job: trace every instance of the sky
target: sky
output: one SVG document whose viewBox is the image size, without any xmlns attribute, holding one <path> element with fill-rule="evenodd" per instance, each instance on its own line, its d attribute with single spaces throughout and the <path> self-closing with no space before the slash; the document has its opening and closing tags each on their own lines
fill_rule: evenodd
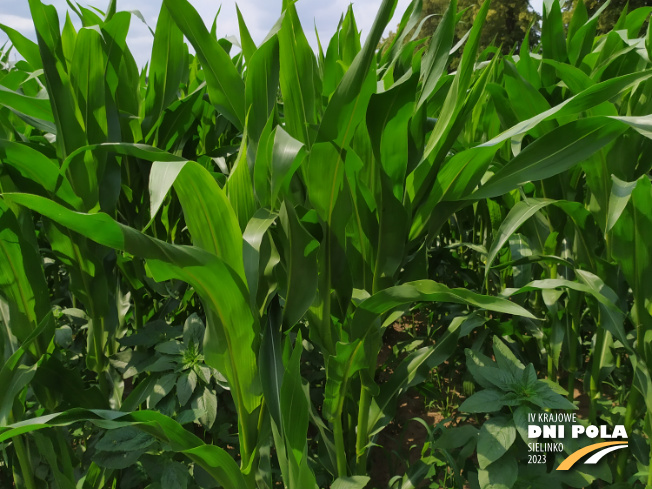
<svg viewBox="0 0 652 489">
<path fill-rule="evenodd" d="M 307 39 L 315 49 L 317 45 L 314 30 L 315 24 L 324 48 L 335 31 L 341 15 L 352 2 L 357 25 L 364 39 L 370 29 L 381 0 L 300 0 L 296 4 Z M 260 43 L 280 16 L 281 0 L 238 0 L 238 5 L 254 41 Z M 221 2 L 222 6 L 217 20 L 218 36 L 222 37 L 233 36 L 239 37 L 237 19 L 234 1 L 204 0 L 190 0 L 210 28 Z M 34 27 L 30 17 L 28 2 L 24 0 L 0 0 L 0 23 L 9 26 L 35 41 Z M 152 36 L 147 27 L 133 15 L 128 38 L 128 44 L 139 66 L 143 67 L 149 58 L 152 44 Z M 117 0 L 118 10 L 139 10 L 149 26 L 154 30 L 162 0 Z M 386 33 L 394 29 L 411 0 L 398 0 L 395 16 L 388 25 Z M 68 9 L 66 0 L 45 0 L 44 3 L 50 3 L 56 7 L 61 21 L 65 18 L 65 13 Z M 109 0 L 80 0 L 79 4 L 105 10 Z M 530 0 L 531 6 L 541 13 L 543 0 Z M 7 39 L 6 35 L 0 31 L 0 47 Z M 73 24 L 79 29 L 80 24 L 72 13 Z"/>
</svg>

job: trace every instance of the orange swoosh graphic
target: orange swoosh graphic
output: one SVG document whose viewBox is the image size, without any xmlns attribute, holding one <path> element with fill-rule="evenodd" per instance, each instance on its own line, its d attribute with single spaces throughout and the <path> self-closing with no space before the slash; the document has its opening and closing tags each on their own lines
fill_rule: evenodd
<svg viewBox="0 0 652 489">
<path fill-rule="evenodd" d="M 616 445 L 623 445 L 629 442 L 616 441 L 614 442 L 604 442 L 590 445 L 579 450 L 578 450 L 567 457 L 559 466 L 556 470 L 568 470 L 581 458 L 587 454 L 594 451 L 604 447 Z"/>
</svg>

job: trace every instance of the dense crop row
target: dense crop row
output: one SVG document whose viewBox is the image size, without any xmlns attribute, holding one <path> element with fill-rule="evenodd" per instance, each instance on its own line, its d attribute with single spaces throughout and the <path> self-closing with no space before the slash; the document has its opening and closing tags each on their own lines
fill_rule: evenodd
<svg viewBox="0 0 652 489">
<path fill-rule="evenodd" d="M 140 73 L 125 41 L 133 14 L 117 11 L 113 0 L 106 14 L 76 5 L 83 28 L 76 30 L 68 17 L 61 30 L 55 7 L 29 0 L 38 44 L 3 26 L 22 61 L 10 65 L 5 52 L 0 79 L 0 333 L 4 365 L 0 373 L 0 485 L 30 488 L 250 488 L 375 487 L 369 455 L 395 414 L 398 399 L 444 363 L 460 367 L 467 396 L 455 417 L 432 428 L 417 460 L 391 481 L 393 487 L 563 487 L 613 483 L 613 487 L 652 486 L 649 439 L 652 434 L 652 186 L 652 62 L 651 7 L 625 12 L 610 33 L 596 37 L 597 15 L 589 19 L 581 0 L 566 26 L 558 0 L 546 0 L 539 49 L 503 55 L 494 47 L 478 53 L 479 36 L 491 2 L 484 2 L 468 35 L 454 46 L 458 4 L 452 1 L 432 39 L 419 38 L 420 1 L 411 3 L 390 46 L 377 49 L 396 2 L 384 0 L 363 46 L 350 8 L 332 38 L 316 55 L 308 44 L 292 2 L 284 0 L 281 17 L 263 43 L 256 47 L 240 14 L 240 45 L 217 37 L 218 21 L 210 30 L 187 0 L 164 0 L 155 31 L 150 65 Z M 566 454 L 552 454 L 546 464 L 526 464 L 527 413 L 577 409 L 576 393 L 586 393 L 584 422 L 626 426 L 631 445 L 607 462 L 564 473 L 553 470 Z M 386 329 L 419 306 L 431 320 L 430 332 L 399 351 L 390 372 L 377 376 Z"/>
</svg>

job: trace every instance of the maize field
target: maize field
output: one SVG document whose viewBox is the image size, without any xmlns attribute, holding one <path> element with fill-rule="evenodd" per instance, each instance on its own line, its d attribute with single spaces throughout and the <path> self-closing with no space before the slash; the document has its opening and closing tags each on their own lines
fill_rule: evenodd
<svg viewBox="0 0 652 489">
<path fill-rule="evenodd" d="M 498 45 L 480 49 L 480 34 L 492 3 L 484 1 L 466 35 L 457 40 L 458 4 L 451 0 L 433 36 L 420 36 L 421 0 L 411 2 L 390 42 L 382 42 L 397 0 L 381 0 L 372 29 L 362 39 L 351 7 L 343 14 L 334 36 L 311 48 L 292 0 L 282 0 L 280 16 L 264 41 L 256 45 L 239 10 L 239 39 L 220 37 L 219 23 L 203 20 L 189 0 L 164 0 L 154 29 L 150 62 L 140 70 L 125 40 L 135 16 L 110 2 L 106 12 L 69 2 L 82 28 L 40 0 L 28 0 L 37 41 L 1 24 L 9 39 L 0 56 L 0 487 L 28 489 L 244 489 L 575 488 L 651 488 L 652 376 L 652 7 L 624 10 L 610 33 L 596 34 L 600 11 L 590 16 L 581 0 L 568 18 L 558 0 L 545 0 L 539 44 L 531 49 L 528 39 L 505 55 Z M 593 463 L 572 455 L 598 442 L 627 445 Z"/>
</svg>

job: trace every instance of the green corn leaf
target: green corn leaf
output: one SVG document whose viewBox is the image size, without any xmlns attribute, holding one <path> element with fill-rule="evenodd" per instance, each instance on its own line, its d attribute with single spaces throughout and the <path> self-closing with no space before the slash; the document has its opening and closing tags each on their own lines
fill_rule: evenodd
<svg viewBox="0 0 652 489">
<path fill-rule="evenodd" d="M 283 310 L 283 324 L 289 331 L 305 314 L 314 301 L 317 290 L 318 279 L 317 268 L 317 256 L 319 244 L 302 226 L 294 209 L 287 201 L 282 205 L 279 215 L 281 225 L 287 238 L 287 246 L 285 259 L 287 268 L 286 272 L 287 280 L 285 300 L 285 306 Z"/>
<path fill-rule="evenodd" d="M 391 183 L 383 173 L 380 178 L 382 191 L 379 209 L 378 243 L 376 250 L 376 260 L 374 268 L 373 291 L 378 291 L 394 283 L 394 277 L 402 262 L 408 228 L 408 215 L 400 200 L 397 199 L 391 188 Z"/>
<path fill-rule="evenodd" d="M 373 75 L 370 71 L 375 55 L 375 51 L 383 32 L 391 17 L 396 5 L 396 0 L 383 0 L 365 43 L 362 49 L 355 58 L 329 102 L 319 128 L 318 141 L 336 141 L 341 146 L 345 146 L 353 134 L 355 128 L 364 118 L 364 112 L 370 97 L 375 90 Z"/>
<path fill-rule="evenodd" d="M 236 4 L 236 10 L 238 18 L 238 22 L 240 34 L 240 41 L 245 59 L 249 64 L 253 56 L 257 49 L 255 44 L 245 23 L 239 8 Z"/>
<path fill-rule="evenodd" d="M 637 182 L 625 182 L 617 178 L 615 175 L 611 175 L 612 183 L 611 194 L 609 200 L 609 204 L 607 225 L 605 231 L 609 232 L 618 221 L 626 207 L 631 197 L 632 192 L 636 188 Z"/>
<path fill-rule="evenodd" d="M 606 329 L 618 339 L 628 351 L 632 351 L 630 343 L 627 339 L 625 330 L 623 325 L 624 315 L 622 311 L 615 305 L 617 298 L 616 294 L 608 287 L 604 283 L 601 279 L 592 273 L 580 270 L 574 270 L 580 281 L 573 281 L 562 279 L 550 279 L 536 280 L 518 289 L 507 290 L 507 295 L 512 296 L 518 294 L 535 290 L 541 290 L 562 288 L 566 288 L 588 294 L 599 302 L 600 309 L 603 313 L 603 319 L 602 326 Z"/>
<path fill-rule="evenodd" d="M 247 121 L 247 132 L 254 145 L 254 149 L 258 146 L 264 128 L 275 106 L 279 83 L 280 70 L 278 37 L 274 35 L 247 57 L 247 76 L 245 84 L 245 106 L 248 114 Z"/>
<path fill-rule="evenodd" d="M 418 110 L 431 95 L 445 70 L 452 44 L 455 31 L 455 24 L 457 8 L 457 0 L 453 0 L 449 4 L 435 32 L 430 41 L 427 52 L 424 57 L 420 74 L 421 90 L 415 109 Z"/>
<path fill-rule="evenodd" d="M 200 16 L 187 0 L 164 0 L 164 4 L 180 29 L 193 46 L 204 69 L 210 99 L 214 106 L 232 123 L 240 130 L 245 126 L 245 89 L 244 84 L 228 55 L 206 28 Z"/>
<path fill-rule="evenodd" d="M 487 260 L 485 268 L 485 275 L 488 274 L 493 262 L 499 251 L 504 245 L 512 234 L 526 221 L 538 211 L 554 202 L 553 200 L 535 199 L 528 199 L 517 203 L 510 211 L 495 235 L 487 256 Z"/>
<path fill-rule="evenodd" d="M 3 393 L 2 399 L 0 401 L 0 422 L 3 426 L 8 424 L 10 414 L 12 410 L 15 399 L 22 389 L 28 385 L 34 376 L 38 367 L 38 363 L 31 366 L 21 365 L 21 362 L 30 345 L 41 335 L 48 334 L 47 329 L 52 326 L 51 318 L 48 314 L 41 322 L 22 343 L 14 353 L 9 357 L 0 370 L 0 388 Z"/>
<path fill-rule="evenodd" d="M 564 29 L 561 8 L 559 0 L 545 3 L 544 10 L 544 19 L 541 36 L 541 41 L 543 49 L 543 58 L 553 59 L 557 61 L 564 62 L 567 56 Z"/>
<path fill-rule="evenodd" d="M 584 119 L 569 123 L 536 140 L 496 173 L 484 186 L 470 196 L 475 199 L 493 197 L 506 193 L 524 182 L 539 180 L 553 176 L 569 169 L 606 145 L 620 135 L 625 132 L 626 126 L 601 118 Z"/>
<path fill-rule="evenodd" d="M 243 138 L 235 165 L 230 174 L 225 189 L 231 206 L 238 220 L 241 229 L 244 230 L 247 224 L 256 211 L 256 206 L 247 156 L 248 147 L 246 143 L 247 139 L 245 135 Z"/>
<path fill-rule="evenodd" d="M 306 397 L 301 386 L 300 364 L 303 347 L 300 334 L 296 343 L 282 379 L 280 395 L 280 404 L 283 430 L 285 442 L 289 453 L 293 456 L 297 464 L 301 464 L 307 447 L 307 435 L 309 419 L 309 412 Z"/>
<path fill-rule="evenodd" d="M 282 356 L 283 348 L 281 342 L 282 312 L 277 299 L 270 304 L 267 317 L 268 323 L 264 332 L 260 350 L 259 361 L 260 366 L 262 387 L 268 408 L 273 421 L 281 432 L 283 431 L 283 418 L 281 415 L 281 389 L 285 373 L 285 369 L 283 365 Z"/>
<path fill-rule="evenodd" d="M 283 97 L 283 109 L 286 126 L 288 133 L 309 147 L 314 139 L 318 111 L 320 107 L 318 96 L 321 92 L 321 83 L 314 55 L 308 43 L 300 23 L 294 4 L 290 4 L 284 11 L 281 28 L 278 32 L 280 68 L 280 86 Z"/>
<path fill-rule="evenodd" d="M 74 91 L 81 116 L 86 138 L 89 144 L 98 144 L 106 141 L 108 133 L 105 92 L 105 76 L 107 60 L 104 50 L 101 30 L 93 28 L 82 28 L 77 35 L 71 66 L 71 86 Z"/>
<path fill-rule="evenodd" d="M 86 144 L 82 121 L 82 116 L 77 105 L 67 72 L 59 30 L 59 23 L 56 9 L 50 5 L 45 5 L 39 0 L 29 0 L 30 9 L 37 33 L 39 49 L 43 64 L 46 83 L 53 114 L 57 128 L 57 140 L 61 155 L 65 157 L 70 152 Z"/>
<path fill-rule="evenodd" d="M 641 349 L 643 331 L 652 325 L 652 287 L 648 278 L 652 270 L 652 264 L 648 238 L 652 230 L 650 226 L 650 216 L 647 210 L 652 203 L 652 186 L 648 177 L 644 175 L 637 181 L 636 186 L 631 193 L 630 199 L 620 217 L 612 229 L 614 243 L 613 248 L 613 255 L 619 264 L 634 294 L 634 308 L 635 308 L 639 349 Z"/>
<path fill-rule="evenodd" d="M 3 105 L 32 118 L 37 119 L 46 123 L 53 123 L 54 119 L 49 100 L 45 98 L 31 97 L 9 89 L 0 84 L 0 103 Z"/>
<path fill-rule="evenodd" d="M 357 339 L 356 341 L 349 343 L 338 342 L 336 346 L 336 355 L 332 355 L 329 360 L 326 378 L 326 383 L 324 396 L 323 413 L 325 418 L 330 421 L 334 421 L 336 417 L 341 415 L 345 397 L 347 393 L 348 383 L 351 378 L 358 372 L 365 367 L 364 343 Z"/>
<path fill-rule="evenodd" d="M 444 285 L 430 280 L 421 280 L 388 288 L 375 294 L 361 303 L 355 311 L 352 321 L 351 330 L 354 338 L 361 338 L 366 335 L 377 317 L 399 306 L 420 301 L 430 301 L 458 303 L 493 311 L 530 318 L 535 318 L 532 314 L 520 306 L 509 301 L 503 299 L 481 295 L 466 289 L 450 289 Z"/>
<path fill-rule="evenodd" d="M 42 153 L 26 145 L 0 139 L 0 153 L 3 163 L 14 168 L 24 177 L 36 183 L 52 196 L 67 204 L 73 208 L 79 210 L 83 209 L 83 204 L 81 200 L 75 193 L 69 181 L 61 172 L 58 166 Z"/>
<path fill-rule="evenodd" d="M 183 34 L 173 19 L 167 7 L 163 4 L 159 12 L 153 44 L 149 69 L 147 89 L 145 99 L 145 118 L 147 122 L 144 128 L 146 132 L 160 116 L 165 108 L 178 98 L 179 87 L 186 68 L 186 54 L 184 50 Z"/>
<path fill-rule="evenodd" d="M 250 295 L 252 306 L 252 311 L 258 309 L 256 302 L 259 284 L 263 280 L 260 276 L 260 270 L 264 271 L 271 261 L 271 256 L 269 261 L 265 262 L 265 258 L 261 257 L 261 247 L 266 234 L 269 229 L 277 219 L 277 215 L 264 208 L 257 210 L 247 225 L 243 235 L 243 258 L 245 269 L 245 273 L 249 287 Z"/>
<path fill-rule="evenodd" d="M 277 128 L 273 128 L 273 117 L 271 115 L 260 132 L 259 140 L 253 142 L 256 146 L 253 176 L 254 193 L 260 206 L 267 208 L 273 208 L 271 196 L 271 178 L 272 168 L 273 148 L 275 139 L 275 135 Z"/>
<path fill-rule="evenodd" d="M 54 426 L 66 426 L 76 422 L 90 422 L 106 429 L 117 429 L 130 426 L 149 434 L 169 444 L 169 449 L 183 454 L 206 470 L 214 479 L 227 489 L 244 489 L 248 487 L 235 462 L 227 452 L 214 445 L 206 445 L 198 438 L 173 420 L 157 412 L 149 411 L 138 411 L 131 413 L 126 413 L 117 411 L 89 410 L 76 408 L 62 413 L 52 414 L 17 423 L 0 429 L 0 440 L 4 441 L 24 433 L 28 433 Z"/>
<path fill-rule="evenodd" d="M 210 253 L 197 248 L 171 245 L 142 234 L 135 230 L 118 223 L 105 214 L 83 214 L 70 211 L 47 199 L 29 194 L 7 194 L 17 203 L 25 206 L 94 241 L 110 248 L 123 250 L 146 259 L 149 270 L 158 282 L 174 278 L 185 281 L 193 285 L 206 305 L 209 315 L 209 326 L 206 334 L 204 351 L 207 362 L 224 374 L 230 382 L 241 413 L 251 412 L 260 404 L 259 382 L 254 351 L 256 334 L 254 327 L 255 323 L 248 305 L 245 286 L 239 276 L 219 258 Z"/>
<path fill-rule="evenodd" d="M 138 115 L 140 103 L 139 97 L 140 91 L 140 80 L 137 66 L 133 56 L 127 45 L 126 39 L 132 17 L 129 12 L 116 12 L 102 27 L 102 32 L 105 42 L 105 50 L 108 60 L 106 79 L 107 87 L 110 94 L 108 105 L 112 102 L 116 103 L 113 110 L 125 112 L 134 115 Z M 111 139 L 118 138 L 113 133 L 116 116 L 115 112 L 110 118 L 109 129 Z"/>
<path fill-rule="evenodd" d="M 43 69 L 43 65 L 40 56 L 38 45 L 31 40 L 24 36 L 19 32 L 4 24 L 0 24 L 0 28 L 4 31 L 14 47 L 27 62 L 29 63 L 33 70 Z"/>
<path fill-rule="evenodd" d="M 38 329 L 40 322 L 47 317 L 50 309 L 47 288 L 39 254 L 33 240 L 24 235 L 17 219 L 5 200 L 0 200 L 0 279 L 0 293 L 8 303 L 10 323 L 6 325 L 11 333 L 20 341 L 26 341 L 34 331 Z M 29 349 L 38 357 L 44 353 L 53 331 L 49 331 L 39 338 L 34 347 Z M 48 325 L 53 326 L 49 319 Z"/>
</svg>

